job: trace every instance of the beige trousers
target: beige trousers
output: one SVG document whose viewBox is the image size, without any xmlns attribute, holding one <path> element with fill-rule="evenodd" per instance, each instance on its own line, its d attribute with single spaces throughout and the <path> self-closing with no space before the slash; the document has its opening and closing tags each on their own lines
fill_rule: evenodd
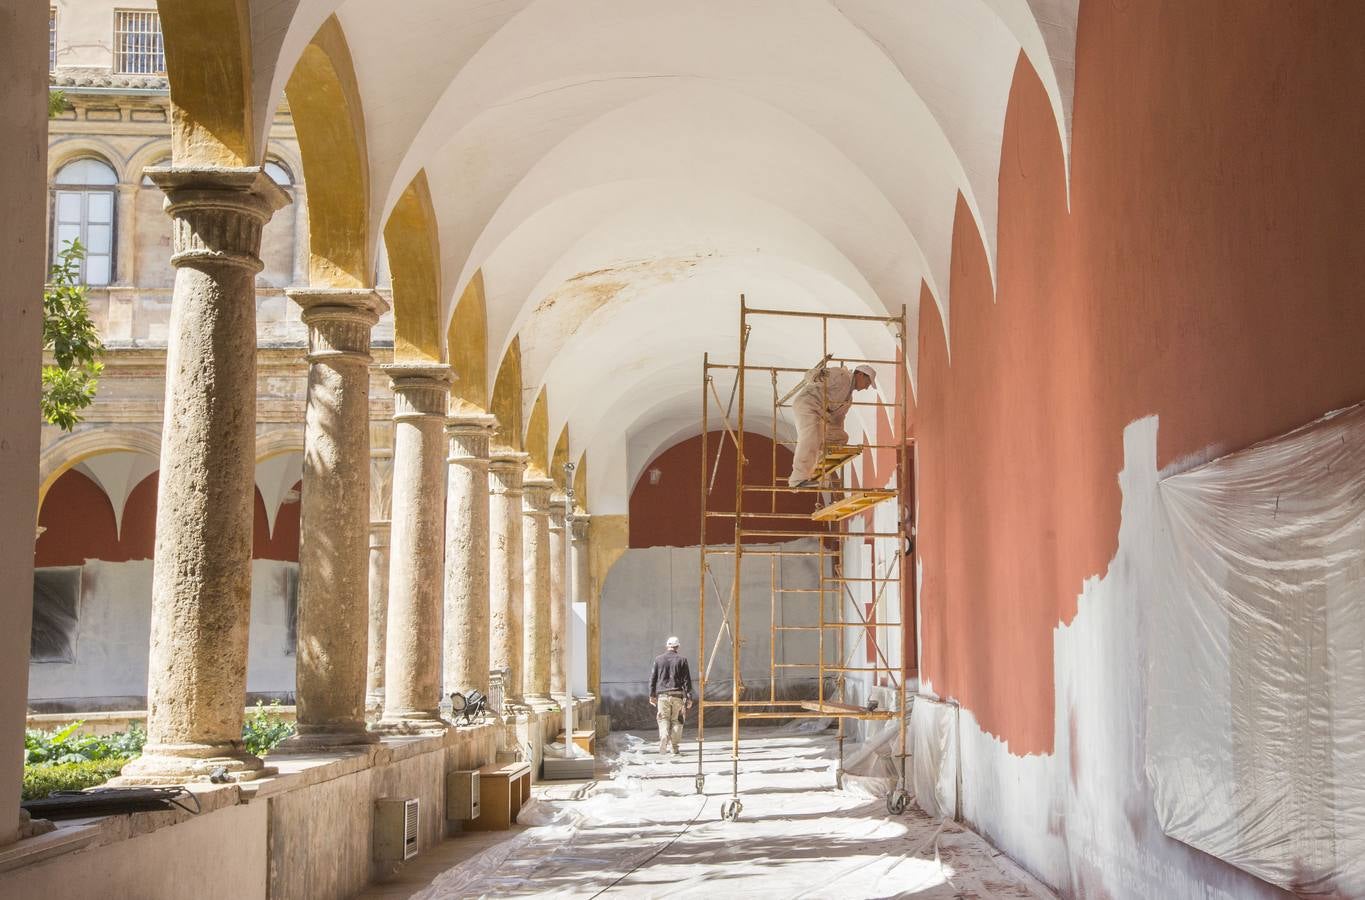
<svg viewBox="0 0 1365 900">
<path fill-rule="evenodd" d="M 797 439 L 789 485 L 794 486 L 811 478 L 813 471 L 822 458 L 826 444 L 843 444 L 848 442 L 848 435 L 842 426 L 842 421 L 835 422 L 825 406 L 825 401 L 819 390 L 807 390 L 797 396 L 792 406 L 797 428 Z"/>
<path fill-rule="evenodd" d="M 681 695 L 660 694 L 657 698 L 657 709 L 656 714 L 659 730 L 659 749 L 660 753 L 679 752 L 683 729 L 681 718 L 685 709 L 686 699 Z"/>
</svg>

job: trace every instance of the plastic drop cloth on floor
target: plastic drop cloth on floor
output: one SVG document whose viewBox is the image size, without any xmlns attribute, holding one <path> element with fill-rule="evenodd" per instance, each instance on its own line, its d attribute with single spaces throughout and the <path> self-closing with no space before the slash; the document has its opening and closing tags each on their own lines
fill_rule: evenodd
<svg viewBox="0 0 1365 900">
<path fill-rule="evenodd" d="M 1268 881 L 1305 896 L 1365 897 L 1365 404 L 1334 413 L 1297 430 L 1161 481 L 1160 498 L 1167 528 L 1160 548 L 1166 582 L 1151 603 L 1147 770 L 1154 787 L 1157 815 L 1166 833 Z"/>
<path fill-rule="evenodd" d="M 891 784 L 884 758 L 867 758 L 864 776 L 850 775 L 843 791 L 834 788 L 835 736 L 805 727 L 745 730 L 739 786 L 743 810 L 738 822 L 722 821 L 719 810 L 731 793 L 729 741 L 708 739 L 704 754 L 705 794 L 696 794 L 697 744 L 690 731 L 683 758 L 661 756 L 643 736 L 618 733 L 609 736 L 600 752 L 609 765 L 610 777 L 585 786 L 549 786 L 520 813 L 520 828 L 495 845 L 443 871 L 417 897 L 429 900 L 474 897 L 539 896 L 580 897 L 813 897 L 1038 898 L 1052 895 L 974 833 L 950 822 L 945 825 L 912 808 L 903 816 L 889 816 L 882 798 Z"/>
</svg>

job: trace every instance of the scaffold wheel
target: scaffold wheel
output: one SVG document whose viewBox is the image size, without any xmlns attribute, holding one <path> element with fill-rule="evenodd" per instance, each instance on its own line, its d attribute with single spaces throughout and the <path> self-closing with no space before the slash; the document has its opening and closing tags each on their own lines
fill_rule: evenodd
<svg viewBox="0 0 1365 900">
<path fill-rule="evenodd" d="M 700 774 L 695 777 L 695 789 L 697 794 L 703 794 L 704 790 L 705 776 Z"/>
<path fill-rule="evenodd" d="M 737 820 L 742 810 L 742 802 L 737 798 L 732 798 L 724 803 L 721 809 L 721 816 L 725 821 L 732 822 Z"/>
<path fill-rule="evenodd" d="M 887 796 L 887 806 L 888 812 L 892 815 L 901 815 L 908 806 L 909 798 L 908 792 L 904 788 L 898 787 Z"/>
</svg>

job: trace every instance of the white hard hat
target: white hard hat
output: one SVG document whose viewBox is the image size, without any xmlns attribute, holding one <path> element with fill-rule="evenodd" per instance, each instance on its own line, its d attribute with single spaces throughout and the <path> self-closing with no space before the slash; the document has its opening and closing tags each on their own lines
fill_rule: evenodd
<svg viewBox="0 0 1365 900">
<path fill-rule="evenodd" d="M 666 647 L 673 648 L 679 647 L 680 643 L 679 639 L 675 636 L 670 636 L 666 642 Z"/>
<path fill-rule="evenodd" d="M 863 364 L 856 367 L 854 371 L 865 375 L 869 380 L 871 386 L 875 386 L 876 380 L 876 373 L 872 366 L 865 364 Z"/>
</svg>

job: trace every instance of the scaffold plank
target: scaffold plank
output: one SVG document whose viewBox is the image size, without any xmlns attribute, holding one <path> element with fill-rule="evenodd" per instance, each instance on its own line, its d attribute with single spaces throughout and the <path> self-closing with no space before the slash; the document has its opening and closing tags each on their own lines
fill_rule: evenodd
<svg viewBox="0 0 1365 900">
<path fill-rule="evenodd" d="M 810 518 L 814 521 L 841 521 L 851 517 L 884 501 L 895 497 L 897 492 L 889 490 L 859 490 L 851 492 L 846 496 L 812 513 Z"/>
<path fill-rule="evenodd" d="M 826 475 L 850 461 L 857 458 L 862 452 L 862 446 L 840 445 L 832 445 L 825 448 L 825 452 L 819 462 L 814 469 L 811 477 L 815 480 L 820 480 Z"/>
</svg>

